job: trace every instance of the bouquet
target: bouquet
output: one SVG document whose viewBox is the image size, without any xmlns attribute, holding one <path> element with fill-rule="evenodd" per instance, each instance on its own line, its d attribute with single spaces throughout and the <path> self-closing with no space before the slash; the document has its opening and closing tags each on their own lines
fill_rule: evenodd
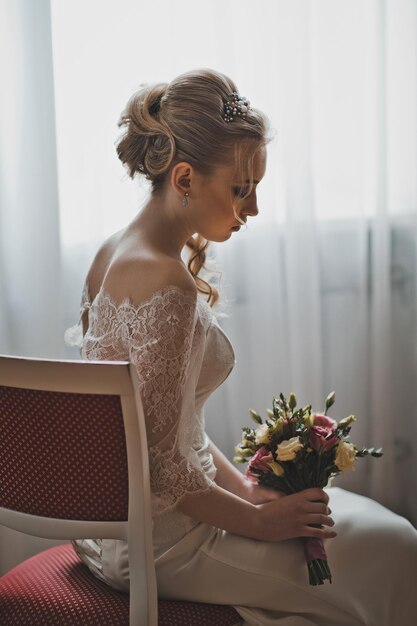
<svg viewBox="0 0 417 626">
<path fill-rule="evenodd" d="M 365 456 L 382 457 L 382 449 L 366 448 L 357 448 L 349 439 L 351 425 L 356 419 L 354 415 L 349 415 L 338 422 L 327 416 L 327 411 L 335 403 L 335 391 L 326 397 L 324 413 L 313 413 L 311 404 L 296 410 L 297 402 L 295 394 L 291 393 L 288 399 L 280 392 L 279 398 L 273 398 L 273 408 L 267 410 L 268 418 L 264 423 L 258 413 L 253 409 L 249 411 L 253 419 L 258 424 L 257 428 L 243 427 L 242 442 L 235 448 L 237 455 L 233 460 L 238 463 L 249 462 L 246 475 L 260 485 L 281 491 L 288 495 L 313 487 L 324 488 L 330 479 L 340 473 L 354 468 L 356 458 Z M 331 574 L 322 539 L 308 537 L 303 539 L 310 585 L 322 585 L 326 579 L 331 583 Z"/>
</svg>

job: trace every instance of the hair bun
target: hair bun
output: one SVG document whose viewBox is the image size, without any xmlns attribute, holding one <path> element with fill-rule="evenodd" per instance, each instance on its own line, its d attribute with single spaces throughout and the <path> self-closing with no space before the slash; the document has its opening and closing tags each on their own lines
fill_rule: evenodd
<svg viewBox="0 0 417 626">
<path fill-rule="evenodd" d="M 156 114 L 160 111 L 161 101 L 166 92 L 165 88 L 164 90 L 160 90 L 160 91 L 153 94 L 154 95 L 154 99 L 153 100 L 149 102 L 149 112 L 152 116 Z"/>
<path fill-rule="evenodd" d="M 125 127 L 125 132 L 118 141 L 116 149 L 120 160 L 126 165 L 131 179 L 138 173 L 143 174 L 148 180 L 153 181 L 169 168 L 175 153 L 175 142 L 171 131 L 161 118 L 160 112 L 161 108 L 161 101 L 166 92 L 168 83 L 158 83 L 151 85 L 142 84 L 139 89 L 130 98 L 118 122 L 118 127 Z"/>
</svg>

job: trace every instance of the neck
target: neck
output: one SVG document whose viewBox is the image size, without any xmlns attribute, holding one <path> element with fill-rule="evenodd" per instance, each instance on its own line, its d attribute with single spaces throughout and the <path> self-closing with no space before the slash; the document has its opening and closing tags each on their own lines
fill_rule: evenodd
<svg viewBox="0 0 417 626">
<path fill-rule="evenodd" d="M 192 226 L 190 218 L 186 210 L 183 209 L 178 200 L 178 195 L 174 198 L 165 196 L 156 196 L 150 198 L 136 217 L 131 224 L 131 227 L 136 228 L 140 231 L 142 238 L 155 249 L 171 257 L 181 260 L 181 253 L 186 243 L 191 237 L 195 231 Z"/>
</svg>

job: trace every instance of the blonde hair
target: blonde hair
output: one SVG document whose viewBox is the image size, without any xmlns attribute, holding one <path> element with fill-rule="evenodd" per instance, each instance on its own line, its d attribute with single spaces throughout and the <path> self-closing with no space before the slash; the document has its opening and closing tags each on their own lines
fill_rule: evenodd
<svg viewBox="0 0 417 626">
<path fill-rule="evenodd" d="M 223 118 L 224 103 L 237 88 L 234 82 L 223 74 L 214 70 L 203 68 L 183 73 L 169 83 L 144 84 L 131 96 L 117 124 L 125 129 L 116 146 L 117 153 L 132 180 L 137 173 L 151 182 L 153 196 L 158 194 L 163 187 L 174 164 L 183 161 L 189 162 L 201 175 L 211 175 L 218 166 L 235 165 L 237 180 L 250 179 L 246 197 L 251 193 L 253 185 L 253 161 L 256 153 L 273 138 L 268 136 L 269 121 L 261 111 L 252 107 L 248 111 L 245 119 L 236 118 L 228 124 Z M 208 302 L 213 306 L 219 298 L 218 290 L 198 276 L 206 260 L 206 251 L 209 241 L 197 233 L 185 243 L 190 250 L 188 267 L 195 280 L 198 291 L 208 296 Z"/>
</svg>

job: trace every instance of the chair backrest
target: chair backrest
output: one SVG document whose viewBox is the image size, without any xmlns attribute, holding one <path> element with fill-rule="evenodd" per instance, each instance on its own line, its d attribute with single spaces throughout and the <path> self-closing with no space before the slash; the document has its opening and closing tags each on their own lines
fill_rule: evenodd
<svg viewBox="0 0 417 626">
<path fill-rule="evenodd" d="M 151 503 L 146 433 L 142 404 L 135 370 L 128 362 L 106 362 L 46 360 L 0 356 L 0 524 L 28 534 L 55 539 L 110 538 L 128 540 L 130 581 L 135 593 L 130 594 L 130 623 L 134 625 L 157 624 L 157 599 L 152 537 Z"/>
</svg>

